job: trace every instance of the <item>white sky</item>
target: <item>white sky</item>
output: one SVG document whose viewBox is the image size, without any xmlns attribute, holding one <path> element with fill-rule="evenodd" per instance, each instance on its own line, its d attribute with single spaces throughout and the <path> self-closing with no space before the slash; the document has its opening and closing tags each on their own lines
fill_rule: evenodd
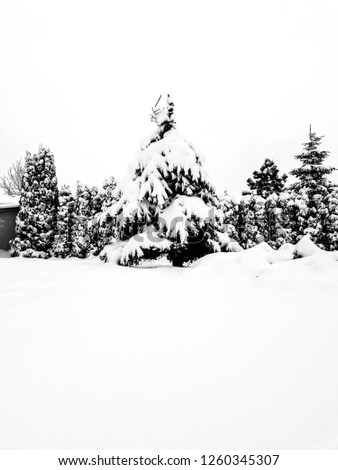
<svg viewBox="0 0 338 470">
<path fill-rule="evenodd" d="M 301 152 L 301 144 L 307 140 L 310 121 L 316 133 L 325 135 L 323 148 L 332 151 L 328 163 L 338 167 L 338 26 L 338 5 L 336 1 L 213 0 L 197 1 L 64 0 L 52 1 L 41 0 L 19 1 L 0 0 L 0 173 L 5 172 L 11 163 L 24 155 L 26 149 L 36 153 L 40 142 L 50 147 L 55 156 L 59 182 L 74 185 L 78 179 L 84 183 L 101 185 L 103 179 L 111 174 L 121 179 L 141 140 L 154 128 L 149 119 L 150 109 L 160 94 L 170 92 L 175 102 L 177 128 L 191 140 L 204 155 L 211 178 L 219 187 L 236 194 L 246 187 L 246 180 L 266 157 L 273 157 L 282 171 L 288 171 L 297 165 L 292 156 Z"/>
</svg>

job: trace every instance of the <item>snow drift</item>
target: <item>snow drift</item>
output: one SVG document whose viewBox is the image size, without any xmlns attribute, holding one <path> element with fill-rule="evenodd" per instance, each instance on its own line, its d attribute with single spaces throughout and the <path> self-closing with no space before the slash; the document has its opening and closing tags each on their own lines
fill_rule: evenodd
<svg viewBox="0 0 338 470">
<path fill-rule="evenodd" d="M 2 449 L 82 449 L 105 448 L 136 449 L 202 449 L 228 448 L 273 449 L 337 449 L 338 443 L 338 341 L 338 269 L 337 254 L 316 249 L 307 236 L 295 246 L 289 245 L 275 252 L 266 243 L 241 252 L 211 254 L 201 259 L 190 268 L 133 269 L 108 263 L 104 264 L 94 257 L 88 259 L 44 260 L 18 258 L 0 259 L 0 377 L 0 445 Z"/>
</svg>

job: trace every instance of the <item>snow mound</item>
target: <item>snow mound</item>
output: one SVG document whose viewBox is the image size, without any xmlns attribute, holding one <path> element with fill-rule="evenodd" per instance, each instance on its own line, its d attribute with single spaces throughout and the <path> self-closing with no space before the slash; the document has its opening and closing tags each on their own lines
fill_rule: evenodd
<svg viewBox="0 0 338 470">
<path fill-rule="evenodd" d="M 272 265 L 284 262 L 289 262 L 301 258 L 305 258 L 303 264 L 322 271 L 326 269 L 331 269 L 332 263 L 338 261 L 338 252 L 327 252 L 322 250 L 313 243 L 307 234 L 295 245 L 289 243 L 284 245 L 278 250 L 272 249 L 267 243 L 263 242 L 249 249 L 231 253 L 214 253 L 206 256 L 195 262 L 193 268 L 204 271 L 209 273 L 217 271 L 224 276 L 246 275 L 250 277 L 259 277 L 265 270 L 270 269 Z M 230 248 L 235 244 L 231 241 L 227 251 L 236 251 Z"/>
<path fill-rule="evenodd" d="M 194 269 L 205 272 L 205 274 L 211 275 L 217 272 L 221 276 L 230 280 L 236 277 L 242 278 L 245 277 L 257 277 L 271 265 L 267 255 L 265 253 L 265 247 L 258 248 L 258 246 L 253 248 L 236 252 L 227 252 L 215 253 L 205 256 L 193 264 Z"/>
<path fill-rule="evenodd" d="M 227 234 L 217 233 L 220 238 L 219 242 L 222 247 L 222 252 L 213 253 L 205 256 L 193 263 L 193 268 L 204 270 L 208 272 L 216 271 L 229 272 L 231 276 L 237 272 L 243 274 L 258 276 L 267 268 L 278 263 L 290 261 L 301 258 L 311 258 L 308 264 L 319 269 L 324 269 L 327 265 L 328 261 L 334 262 L 338 261 L 338 252 L 327 252 L 319 248 L 313 243 L 307 234 L 295 245 L 288 243 L 281 246 L 278 250 L 274 250 L 271 246 L 264 242 L 245 250 L 235 241 L 230 240 Z M 142 260 L 144 251 L 157 253 L 161 253 L 165 256 L 170 247 L 171 243 L 168 239 L 159 236 L 159 233 L 155 230 L 153 226 L 149 226 L 143 233 L 135 235 L 127 241 L 119 241 L 105 247 L 100 254 L 100 259 L 106 262 L 111 262 L 114 264 L 128 264 L 128 258 L 135 256 Z"/>
<path fill-rule="evenodd" d="M 295 246 L 294 250 L 294 254 L 296 258 L 301 258 L 310 256 L 323 250 L 316 246 L 314 242 L 311 240 L 309 235 L 305 235 Z"/>
<path fill-rule="evenodd" d="M 273 248 L 267 243 L 266 242 L 261 242 L 248 250 L 255 251 L 266 253 L 270 253 L 274 252 Z"/>
</svg>

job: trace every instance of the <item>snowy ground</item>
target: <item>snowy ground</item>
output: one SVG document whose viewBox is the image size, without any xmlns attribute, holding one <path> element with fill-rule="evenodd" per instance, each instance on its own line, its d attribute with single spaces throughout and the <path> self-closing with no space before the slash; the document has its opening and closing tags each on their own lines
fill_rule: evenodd
<svg viewBox="0 0 338 470">
<path fill-rule="evenodd" d="M 0 444 L 2 449 L 106 449 L 117 448 L 121 449 L 302 448 L 338 448 L 338 263 L 335 255 L 318 252 L 304 258 L 290 261 L 290 250 L 273 254 L 263 245 L 244 252 L 215 254 L 202 259 L 192 268 L 128 268 L 105 264 L 94 258 L 86 260 L 64 260 L 0 259 Z"/>
</svg>

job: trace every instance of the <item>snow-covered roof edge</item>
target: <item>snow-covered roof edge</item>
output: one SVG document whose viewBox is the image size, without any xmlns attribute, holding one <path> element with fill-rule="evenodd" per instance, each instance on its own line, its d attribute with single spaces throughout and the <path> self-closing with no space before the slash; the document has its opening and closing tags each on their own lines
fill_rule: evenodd
<svg viewBox="0 0 338 470">
<path fill-rule="evenodd" d="M 0 195 L 0 210 L 3 209 L 18 208 L 19 206 L 19 196 L 15 197 L 4 195 Z"/>
<path fill-rule="evenodd" d="M 0 203 L 0 211 L 4 209 L 8 209 L 19 208 L 19 204 L 18 203 L 16 204 L 12 203 L 14 204 L 4 204 Z"/>
</svg>

